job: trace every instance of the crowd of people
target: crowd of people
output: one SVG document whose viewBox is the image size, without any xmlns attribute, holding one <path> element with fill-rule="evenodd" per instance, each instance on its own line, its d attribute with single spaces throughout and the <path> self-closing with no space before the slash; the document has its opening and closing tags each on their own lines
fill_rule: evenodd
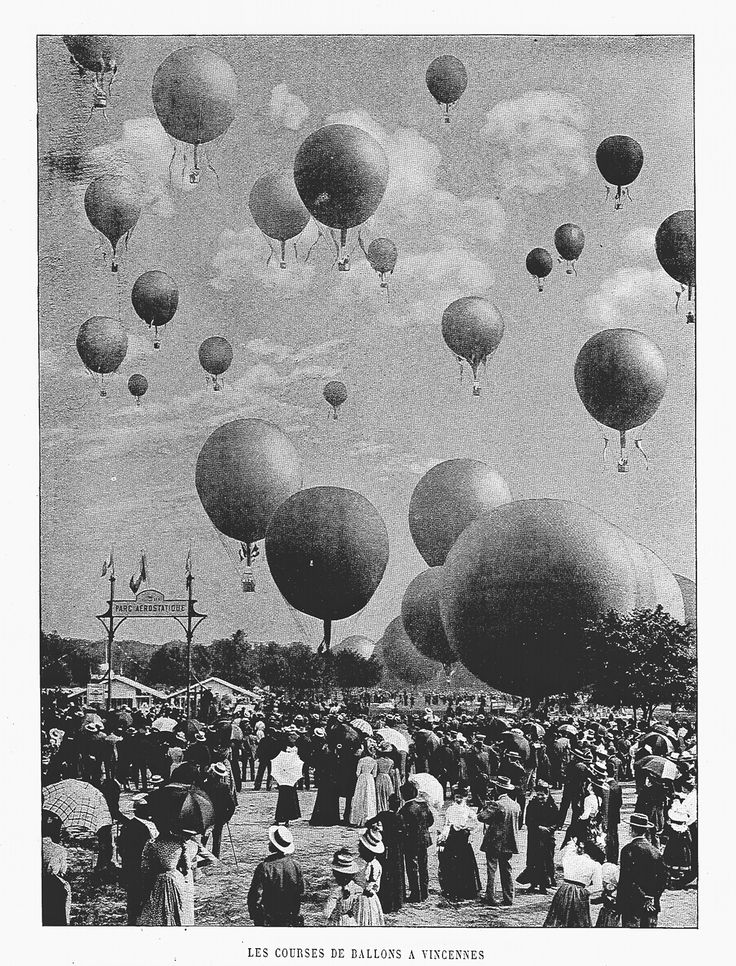
<svg viewBox="0 0 736 966">
<path fill-rule="evenodd" d="M 223 835 L 249 782 L 255 791 L 279 786 L 272 826 L 262 831 L 270 853 L 255 869 L 248 895 L 249 916 L 256 925 L 300 925 L 304 880 L 290 824 L 302 817 L 301 789 L 317 788 L 308 822 L 313 826 L 345 825 L 355 829 L 354 848 L 341 847 L 331 859 L 334 884 L 323 911 L 327 924 L 380 925 L 406 903 L 423 903 L 429 896 L 428 850 L 437 845 L 439 887 L 447 902 L 511 907 L 520 884 L 541 895 L 555 889 L 544 926 L 592 926 L 591 906 L 599 908 L 596 926 L 656 927 L 663 892 L 687 886 L 697 878 L 696 735 L 692 721 L 674 716 L 666 723 L 644 723 L 630 715 L 542 713 L 495 714 L 484 697 L 446 700 L 415 708 L 399 694 L 392 707 L 266 696 L 253 707 L 217 708 L 216 701 L 198 709 L 196 719 L 164 704 L 144 709 L 75 709 L 54 693 L 43 700 L 44 784 L 75 778 L 96 786 L 105 797 L 116 832 L 99 831 L 98 876 L 116 876 L 126 888 L 128 924 L 193 925 L 197 869 L 220 859 Z M 71 901 L 61 823 L 54 814 L 44 810 L 43 850 L 44 922 L 69 923 Z M 637 799 L 628 821 L 630 840 L 621 847 L 622 786 L 633 783 Z M 210 817 L 198 824 L 178 809 L 185 792 L 191 798 L 206 801 Z M 521 828 L 527 831 L 525 868 L 515 879 L 511 862 L 521 849 Z M 471 836 L 482 829 L 481 854 L 485 856 L 485 887 Z M 121 813 L 120 797 L 134 791 L 132 818 Z"/>
</svg>

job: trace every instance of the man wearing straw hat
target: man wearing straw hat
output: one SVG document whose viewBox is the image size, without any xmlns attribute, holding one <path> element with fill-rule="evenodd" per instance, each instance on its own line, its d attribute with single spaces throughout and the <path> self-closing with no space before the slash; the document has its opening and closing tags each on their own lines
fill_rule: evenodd
<svg viewBox="0 0 736 966">
<path fill-rule="evenodd" d="M 255 869 L 248 895 L 248 910 L 253 923 L 258 926 L 303 926 L 303 918 L 300 914 L 301 903 L 305 890 L 302 872 L 298 863 L 292 858 L 295 848 L 293 836 L 288 827 L 276 825 L 269 828 L 269 854 Z"/>
<path fill-rule="evenodd" d="M 500 866 L 503 906 L 512 906 L 514 896 L 514 885 L 511 867 L 511 857 L 519 852 L 518 840 L 520 809 L 519 804 L 510 797 L 517 789 L 507 777 L 500 777 L 492 781 L 496 791 L 496 800 L 487 802 L 478 812 L 477 818 L 484 823 L 486 827 L 480 850 L 486 853 L 487 875 L 487 884 L 484 904 L 497 907 L 499 904 L 494 895 L 496 874 Z"/>
<path fill-rule="evenodd" d="M 622 918 L 622 927 L 653 928 L 657 926 L 661 895 L 667 884 L 667 870 L 661 853 L 646 839 L 646 832 L 654 827 L 645 814 L 635 812 L 628 818 L 632 839 L 621 851 L 619 879 L 617 897 L 617 908 Z"/>
</svg>

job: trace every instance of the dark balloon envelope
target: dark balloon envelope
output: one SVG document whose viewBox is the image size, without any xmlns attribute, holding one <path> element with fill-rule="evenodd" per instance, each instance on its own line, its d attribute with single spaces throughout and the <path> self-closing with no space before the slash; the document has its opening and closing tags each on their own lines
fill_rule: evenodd
<svg viewBox="0 0 736 966">
<path fill-rule="evenodd" d="M 154 270 L 145 272 L 136 281 L 131 292 L 131 301 L 137 314 L 149 327 L 153 327 L 157 338 L 159 328 L 169 323 L 178 309 L 179 293 L 176 284 L 166 273 Z M 158 349 L 158 337 L 154 345 Z"/>
<path fill-rule="evenodd" d="M 688 288 L 688 299 L 692 298 L 692 290 L 695 284 L 695 216 L 693 210 L 682 210 L 671 215 L 662 222 L 655 237 L 655 246 L 657 257 L 663 269 L 674 279 Z"/>
<path fill-rule="evenodd" d="M 112 270 L 117 273 L 117 246 L 121 239 L 131 234 L 138 221 L 141 209 L 138 192 L 125 178 L 111 175 L 104 175 L 91 182 L 86 191 L 84 200 L 85 212 L 92 226 L 107 238 L 112 248 Z"/>
<path fill-rule="evenodd" d="M 338 411 L 341 405 L 346 401 L 348 393 L 345 384 L 340 381 L 330 381 L 325 386 L 323 392 L 323 396 L 333 410 L 334 419 L 338 419 Z"/>
<path fill-rule="evenodd" d="M 445 121 L 449 124 L 449 107 L 457 102 L 467 88 L 468 78 L 465 66 L 459 59 L 451 55 L 443 55 L 432 61 L 426 72 L 426 82 L 429 92 L 438 104 L 445 107 Z"/>
<path fill-rule="evenodd" d="M 211 377 L 215 390 L 220 388 L 219 378 L 231 365 L 233 357 L 232 345 L 224 337 L 214 336 L 203 341 L 198 350 L 198 355 L 201 366 Z"/>
<path fill-rule="evenodd" d="M 412 494 L 409 507 L 409 529 L 415 544 L 427 564 L 432 567 L 441 566 L 458 537 L 479 516 L 512 499 L 506 483 L 499 474 L 485 463 L 470 459 L 458 459 L 443 462 L 431 468 L 419 481 Z"/>
<path fill-rule="evenodd" d="M 274 424 L 258 419 L 239 419 L 223 424 L 209 436 L 199 454 L 196 467 L 195 484 L 203 507 L 216 529 L 226 536 L 248 545 L 264 539 L 269 521 L 276 509 L 302 486 L 302 461 L 289 438 Z"/>
<path fill-rule="evenodd" d="M 310 221 L 310 215 L 300 198 L 294 182 L 293 171 L 267 173 L 255 182 L 249 197 L 249 207 L 254 221 L 264 235 L 281 243 L 281 265 L 285 268 L 285 242 L 299 235 Z"/>
<path fill-rule="evenodd" d="M 338 487 L 322 486 L 300 491 L 281 504 L 271 519 L 266 535 L 266 555 L 271 574 L 282 595 L 291 606 L 324 622 L 326 642 L 329 646 L 332 622 L 354 615 L 369 602 L 384 575 L 389 553 L 388 533 L 384 521 L 373 505 L 359 493 Z"/>
<path fill-rule="evenodd" d="M 584 232 L 581 227 L 569 222 L 558 227 L 555 232 L 554 239 L 555 246 L 561 259 L 567 263 L 566 274 L 576 273 L 575 264 L 583 251 L 585 240 Z"/>
<path fill-rule="evenodd" d="M 421 573 L 409 585 L 402 600 L 401 613 L 406 632 L 415 647 L 426 657 L 448 666 L 457 660 L 457 655 L 449 644 L 441 618 L 439 605 L 442 582 L 442 567 L 435 567 Z"/>
<path fill-rule="evenodd" d="M 373 270 L 377 272 L 383 282 L 385 275 L 393 273 L 398 257 L 398 252 L 396 246 L 390 239 L 384 238 L 376 238 L 370 244 L 366 252 L 367 259 Z"/>
<path fill-rule="evenodd" d="M 577 504 L 554 500 L 526 500 L 505 504 L 483 516 L 463 533 L 451 551 L 444 566 L 440 608 L 448 641 L 468 669 L 488 684 L 515 694 L 539 697 L 575 689 L 580 684 L 585 623 L 612 609 L 625 614 L 634 609 L 638 588 L 635 556 L 632 539 L 591 511 Z"/>
<path fill-rule="evenodd" d="M 155 110 L 166 132 L 173 138 L 193 145 L 208 143 L 226 132 L 235 118 L 238 99 L 237 79 L 232 68 L 225 60 L 206 48 L 188 47 L 175 51 L 166 58 L 156 71 L 153 81 L 152 97 Z"/>
<path fill-rule="evenodd" d="M 128 381 L 128 391 L 135 397 L 137 401 L 148 391 L 148 380 L 141 374 L 133 374 Z"/>
<path fill-rule="evenodd" d="M 435 678 L 442 668 L 440 664 L 430 659 L 418 651 L 408 636 L 401 615 L 390 622 L 376 648 L 380 655 L 380 659 L 387 671 L 401 682 L 414 686 L 426 683 Z"/>
<path fill-rule="evenodd" d="M 442 319 L 442 335 L 447 345 L 457 358 L 465 361 L 470 367 L 473 374 L 473 395 L 479 395 L 478 369 L 497 349 L 503 337 L 505 324 L 497 307 L 487 299 L 480 296 L 467 296 L 454 301 L 445 309 Z"/>
<path fill-rule="evenodd" d="M 545 248 L 538 247 L 531 250 L 526 257 L 526 266 L 527 270 L 537 282 L 539 291 L 543 291 L 542 280 L 550 274 L 553 268 L 554 263 L 551 255 Z"/>
<path fill-rule="evenodd" d="M 349 651 L 366 660 L 370 659 L 374 654 L 376 643 L 366 636 L 355 635 L 344 639 L 332 646 L 332 653 L 335 654 L 345 651 Z"/>
<path fill-rule="evenodd" d="M 127 353 L 128 339 L 122 324 L 115 319 L 103 317 L 93 317 L 81 325 L 76 342 L 78 352 L 86 368 L 92 372 L 103 375 L 115 372 L 123 361 Z"/>
<path fill-rule="evenodd" d="M 596 153 L 596 162 L 602 176 L 607 183 L 616 187 L 615 204 L 617 209 L 622 207 L 623 194 L 622 189 L 631 184 L 638 176 L 642 168 L 644 160 L 644 155 L 640 144 L 632 138 L 622 135 L 616 135 L 605 138 L 598 147 Z"/>
</svg>

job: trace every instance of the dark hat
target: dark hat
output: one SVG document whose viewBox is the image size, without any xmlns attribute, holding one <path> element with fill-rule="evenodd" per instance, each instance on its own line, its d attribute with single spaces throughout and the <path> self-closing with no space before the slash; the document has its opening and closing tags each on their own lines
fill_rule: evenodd
<svg viewBox="0 0 736 966">
<path fill-rule="evenodd" d="M 584 749 L 573 749 L 572 754 L 580 760 L 586 762 L 592 762 L 593 758 L 591 753 Z"/>
<path fill-rule="evenodd" d="M 642 813 L 635 813 L 630 814 L 629 820 L 629 824 L 631 828 L 637 829 L 642 831 L 655 826 L 651 823 L 646 815 Z"/>
<path fill-rule="evenodd" d="M 452 791 L 452 795 L 455 796 L 457 795 L 465 797 L 469 795 L 469 790 L 467 786 L 461 783 L 456 784 L 458 785 L 453 786 Z"/>
<path fill-rule="evenodd" d="M 551 787 L 549 783 L 543 780 L 539 779 L 535 785 L 535 790 L 540 790 L 549 791 Z"/>
</svg>

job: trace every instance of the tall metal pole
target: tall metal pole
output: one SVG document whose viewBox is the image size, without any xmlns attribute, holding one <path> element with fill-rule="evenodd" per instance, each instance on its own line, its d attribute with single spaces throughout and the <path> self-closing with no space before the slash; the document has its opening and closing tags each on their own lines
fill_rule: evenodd
<svg viewBox="0 0 736 966">
<path fill-rule="evenodd" d="M 114 627 L 113 606 L 115 591 L 115 576 L 113 571 L 110 576 L 110 610 L 107 645 L 107 656 L 106 654 L 108 668 L 107 673 L 107 691 L 106 708 L 108 712 L 111 708 L 112 690 L 112 648 L 114 637 Z"/>
<path fill-rule="evenodd" d="M 193 614 L 193 608 L 192 589 L 193 577 L 191 573 L 187 575 L 188 603 L 188 610 L 186 636 L 187 646 L 187 674 L 186 697 L 186 716 L 188 720 L 191 716 L 190 692 L 191 690 L 191 648 L 193 636 L 192 620 Z"/>
</svg>

